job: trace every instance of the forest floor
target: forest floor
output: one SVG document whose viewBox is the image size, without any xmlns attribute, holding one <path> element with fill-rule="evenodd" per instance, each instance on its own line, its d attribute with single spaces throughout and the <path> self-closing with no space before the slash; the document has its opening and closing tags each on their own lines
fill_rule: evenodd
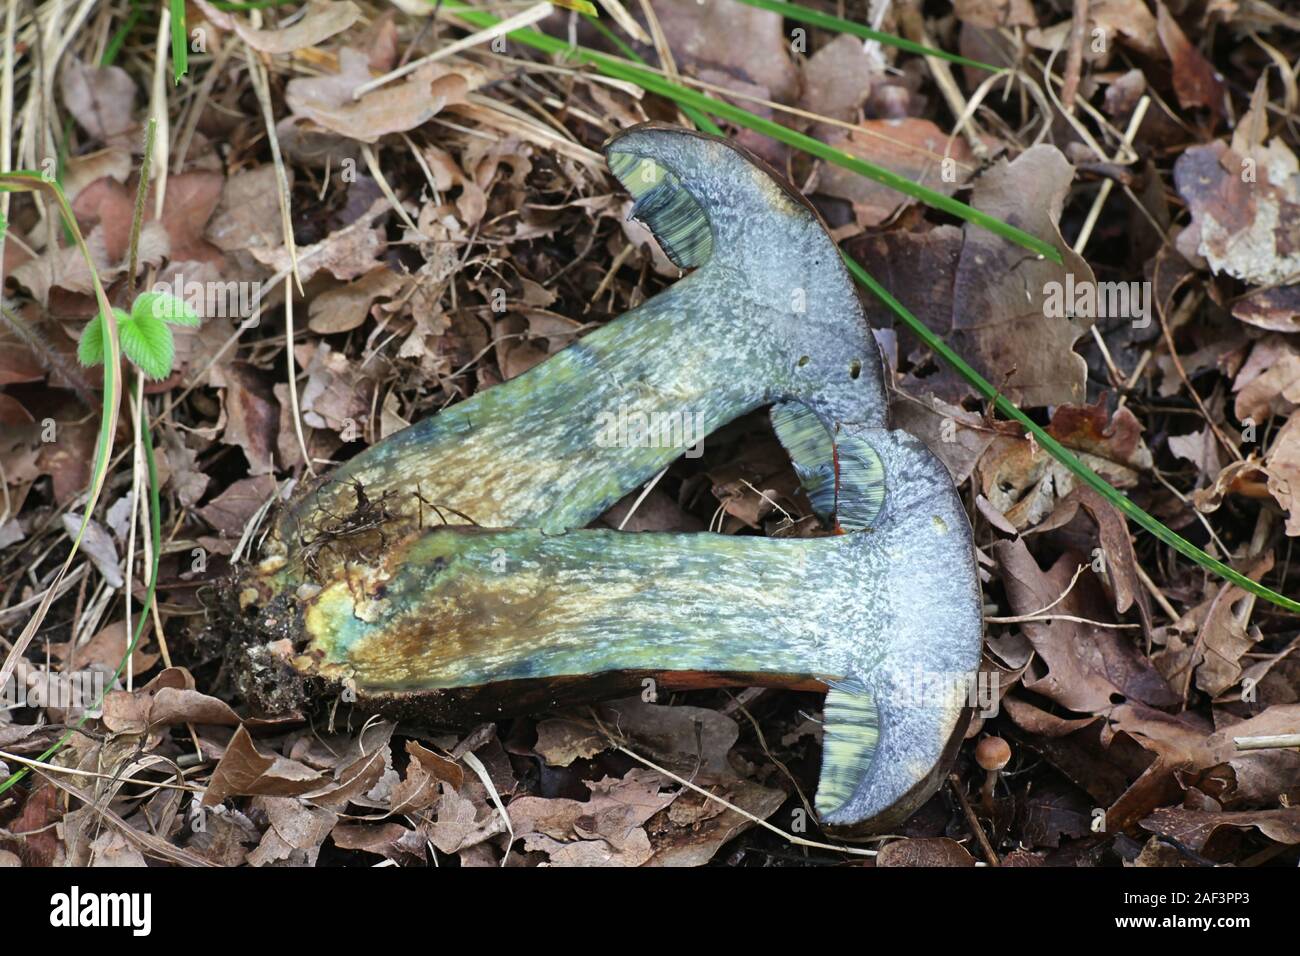
<svg viewBox="0 0 1300 956">
<path fill-rule="evenodd" d="M 676 281 L 680 273 L 628 212 L 632 201 L 606 168 L 600 145 L 616 131 L 647 120 L 692 125 L 672 101 L 564 55 L 484 32 L 447 2 L 183 3 L 187 70 L 177 82 L 167 3 L 11 3 L 3 25 L 0 163 L 44 175 L 37 190 L 3 192 L 3 320 L 0 324 L 0 636 L 6 703 L 0 720 L 0 863 L 132 865 L 854 865 L 1283 866 L 1300 860 L 1300 616 L 1221 578 L 1132 523 L 1005 416 L 864 289 L 863 300 L 888 363 L 894 423 L 923 439 L 952 471 L 974 526 L 987 623 L 980 686 L 988 692 L 940 789 L 905 823 L 865 840 L 821 830 L 811 807 L 821 752 L 821 694 L 766 688 L 703 690 L 455 726 L 372 718 L 337 699 L 270 716 L 233 691 L 237 649 L 215 625 L 219 595 L 252 559 L 281 496 L 405 426 L 526 371 Z M 599 26 L 564 8 L 518 3 L 482 7 L 578 47 L 640 57 L 665 76 L 1010 222 L 1063 252 L 1055 266 L 974 224 L 723 118 L 724 131 L 770 163 L 816 206 L 839 244 L 1004 395 L 1161 524 L 1275 593 L 1300 596 L 1300 214 L 1299 19 L 1264 0 L 809 1 L 806 6 L 998 68 L 998 73 L 919 54 L 732 0 L 601 0 Z M 626 530 L 788 536 L 812 511 L 763 410 L 732 422 L 597 522 Z M 162 288 L 200 299 L 198 325 L 129 324 L 119 374 L 78 364 L 78 343 L 103 298 L 129 312 L 136 291 Z M 100 707 L 48 696 L 88 675 L 107 691 Z M 996 736 L 1011 748 L 1001 771 L 978 766 L 975 747 Z M 48 183 L 65 194 L 87 246 L 80 250 Z M 151 514 L 148 447 L 156 461 L 159 513 Z M 151 121 L 148 189 L 138 189 Z M 1294 737 L 1250 750 L 1239 738 Z"/>
</svg>

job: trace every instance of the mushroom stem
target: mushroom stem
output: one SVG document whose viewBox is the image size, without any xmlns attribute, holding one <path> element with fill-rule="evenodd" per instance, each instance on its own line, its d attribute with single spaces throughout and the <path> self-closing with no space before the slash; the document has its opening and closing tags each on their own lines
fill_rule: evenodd
<svg viewBox="0 0 1300 956">
<path fill-rule="evenodd" d="M 884 426 L 887 408 L 879 353 L 854 287 L 822 222 L 810 205 L 755 158 L 732 143 L 675 128 L 646 125 L 620 133 L 606 146 L 610 167 L 637 201 L 631 215 L 644 221 L 680 266 L 696 270 L 670 288 L 526 372 L 389 437 L 352 459 L 286 509 L 263 553 L 272 558 L 270 587 L 282 591 L 304 580 L 303 550 L 325 565 L 335 560 L 326 543 L 379 523 L 388 541 L 452 514 L 484 527 L 540 527 L 553 531 L 583 526 L 720 426 L 767 403 L 801 401 L 820 422 Z M 352 507 L 359 486 L 376 513 L 359 517 Z"/>
</svg>

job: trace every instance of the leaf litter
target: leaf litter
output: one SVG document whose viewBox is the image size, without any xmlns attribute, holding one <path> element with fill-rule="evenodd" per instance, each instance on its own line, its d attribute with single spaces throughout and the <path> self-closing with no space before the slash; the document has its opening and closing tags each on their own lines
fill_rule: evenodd
<svg viewBox="0 0 1300 956">
<path fill-rule="evenodd" d="M 817 695 L 756 689 L 635 698 L 459 728 L 365 719 L 342 700 L 327 713 L 258 714 L 231 680 L 222 636 L 202 627 L 208 596 L 249 553 L 268 506 L 305 474 L 529 367 L 676 279 L 677 272 L 626 216 L 628 201 L 595 160 L 602 139 L 631 122 L 675 117 L 668 103 L 515 47 L 478 44 L 430 62 L 421 59 L 465 32 L 444 16 L 362 1 L 245 14 L 188 5 L 209 54 L 162 103 L 171 125 L 132 259 L 129 241 L 154 54 L 132 42 L 108 65 L 94 37 L 110 35 L 122 11 L 97 10 L 98 27 L 72 36 L 47 88 L 19 79 L 15 165 L 39 166 L 32 142 L 61 142 L 61 178 L 100 275 L 120 301 L 130 284 L 218 290 L 196 303 L 203 326 L 176 331 L 176 373 L 146 390 L 162 486 L 164 539 L 156 620 L 84 733 L 0 800 L 0 855 L 22 865 L 93 864 L 601 866 L 861 864 L 862 856 L 794 846 L 754 822 L 832 842 L 806 809 L 820 755 Z M 1262 5 L 1213 9 L 1214 24 L 1259 33 L 1232 56 L 1177 6 L 1133 0 L 1093 0 L 1087 16 L 1102 40 L 1074 63 L 1075 101 L 980 90 L 986 75 L 963 68 L 946 81 L 923 62 L 873 42 L 807 28 L 801 48 L 779 15 L 731 1 L 657 0 L 630 41 L 639 54 L 736 103 L 971 204 L 1059 247 L 1063 268 L 747 130 L 729 129 L 807 192 L 838 239 L 914 313 L 1112 484 L 1247 575 L 1294 594 L 1300 517 L 1300 268 L 1297 264 L 1294 84 L 1256 74 L 1297 51 Z M 874 847 L 868 866 L 1294 864 L 1299 850 L 1300 756 L 1295 748 L 1239 749 L 1236 739 L 1300 732 L 1300 636 L 1295 619 L 1205 574 L 1126 524 L 1013 424 L 995 418 L 962 381 L 872 306 L 897 393 L 894 418 L 931 445 L 961 485 L 975 523 L 989 623 L 983 673 L 998 676 L 996 712 L 977 715 L 953 770 L 980 834 L 950 786 Z M 50 209 L 11 195 L 4 255 L 5 321 L 0 330 L 0 633 L 17 635 L 79 524 L 95 436 L 98 379 L 69 361 L 94 306 L 86 263 L 51 227 Z M 623 500 L 602 521 L 617 528 L 781 535 L 808 533 L 810 508 L 761 414 L 710 435 L 701 460 L 679 460 L 650 495 Z M 147 574 L 128 458 L 119 463 L 47 626 L 15 673 L 29 691 L 87 670 L 110 676 L 126 651 L 127 555 L 137 621 Z M 921 20 L 885 5 L 878 27 L 1014 67 L 1014 84 L 1041 87 L 1048 58 L 1069 39 L 1073 18 L 1026 3 L 962 0 L 949 18 Z M 0 715 L 1 776 L 43 751 L 85 708 L 38 700 Z M 1133 314 L 1102 314 L 1065 290 L 1145 282 L 1150 306 Z M 984 805 L 974 745 L 995 734 L 1013 743 L 1013 772 Z M 118 781 L 71 790 L 66 768 L 106 770 Z M 251 58 L 269 75 L 269 125 L 247 67 Z M 292 649 L 272 646 L 263 665 L 274 669 Z"/>
</svg>

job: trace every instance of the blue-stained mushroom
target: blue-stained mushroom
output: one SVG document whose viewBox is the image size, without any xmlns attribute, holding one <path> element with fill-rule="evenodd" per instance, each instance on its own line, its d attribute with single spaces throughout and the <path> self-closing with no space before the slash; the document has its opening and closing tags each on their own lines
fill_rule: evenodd
<svg viewBox="0 0 1300 956">
<path fill-rule="evenodd" d="M 826 690 L 823 759 L 815 808 L 827 824 L 889 826 L 931 793 L 966 717 L 964 685 L 979 665 L 981 602 L 969 520 L 945 467 L 916 438 L 888 427 L 880 357 L 833 243 L 814 212 L 766 169 L 724 141 L 672 128 L 637 127 L 610 141 L 609 166 L 637 201 L 634 209 L 678 266 L 695 270 L 663 293 L 513 381 L 490 389 L 367 450 L 287 510 L 260 567 L 246 578 L 241 600 L 264 632 L 291 640 L 293 671 L 313 685 L 344 686 L 360 707 L 435 721 L 523 713 L 626 693 L 651 677 L 666 689 L 752 684 Z M 624 407 L 649 415 L 703 412 L 706 431 L 764 404 L 817 513 L 839 534 L 809 540 L 578 530 L 682 452 L 682 447 L 599 442 L 600 415 Z"/>
</svg>

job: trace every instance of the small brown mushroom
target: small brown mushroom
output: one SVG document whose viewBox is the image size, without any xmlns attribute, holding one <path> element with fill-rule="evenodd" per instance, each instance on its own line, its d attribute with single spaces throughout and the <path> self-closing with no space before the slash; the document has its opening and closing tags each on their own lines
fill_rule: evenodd
<svg viewBox="0 0 1300 956">
<path fill-rule="evenodd" d="M 1011 748 L 1003 738 L 995 736 L 987 736 L 977 744 L 975 754 L 976 760 L 980 767 L 986 771 L 986 777 L 982 790 L 983 805 L 989 816 L 993 817 L 993 792 L 1000 772 L 1011 760 Z"/>
</svg>

